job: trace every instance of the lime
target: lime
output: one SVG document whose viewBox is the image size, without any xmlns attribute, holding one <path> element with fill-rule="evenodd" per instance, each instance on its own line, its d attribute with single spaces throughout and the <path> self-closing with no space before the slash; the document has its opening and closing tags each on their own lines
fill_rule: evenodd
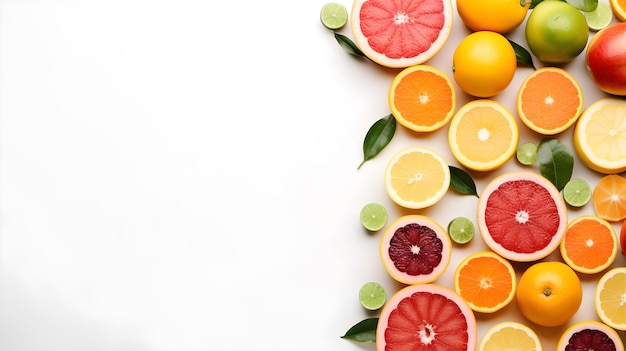
<svg viewBox="0 0 626 351">
<path fill-rule="evenodd" d="M 531 142 L 527 142 L 519 145 L 517 149 L 516 154 L 517 159 L 521 164 L 526 165 L 532 165 L 536 162 L 537 154 L 537 145 Z"/>
<path fill-rule="evenodd" d="M 367 282 L 360 288 L 359 293 L 359 299 L 363 307 L 369 310 L 377 310 L 381 308 L 384 304 L 386 300 L 386 292 L 384 288 L 381 284 L 374 282 Z"/>
<path fill-rule="evenodd" d="M 367 230 L 372 231 L 377 231 L 383 228 L 387 222 L 388 216 L 387 212 L 384 206 L 380 204 L 376 203 L 368 203 L 361 209 L 360 216 L 360 220 L 362 224 Z"/>
<path fill-rule="evenodd" d="M 330 2 L 323 6 L 320 14 L 320 18 L 323 25 L 327 28 L 333 30 L 340 29 L 347 23 L 348 15 L 347 9 L 341 4 L 334 2 Z"/>
<path fill-rule="evenodd" d="M 447 228 L 448 233 L 452 241 L 459 244 L 464 244 L 468 242 L 472 239 L 474 235 L 475 229 L 473 222 L 469 219 L 465 217 L 458 217 L 451 220 Z"/>
<path fill-rule="evenodd" d="M 609 4 L 604 2 L 599 1 L 595 10 L 588 12 L 582 12 L 586 19 L 589 29 L 594 31 L 598 31 L 606 27 L 611 23 L 613 16 L 611 8 Z"/>
<path fill-rule="evenodd" d="M 566 203 L 574 207 L 580 207 L 585 205 L 591 198 L 592 193 L 590 185 L 584 180 L 579 178 L 573 178 L 565 185 L 562 191 L 563 197 Z"/>
</svg>

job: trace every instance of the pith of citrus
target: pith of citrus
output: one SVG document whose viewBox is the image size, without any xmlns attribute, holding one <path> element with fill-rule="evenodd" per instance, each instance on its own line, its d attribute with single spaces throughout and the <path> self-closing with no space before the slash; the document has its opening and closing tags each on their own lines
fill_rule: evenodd
<svg viewBox="0 0 626 351">
<path fill-rule="evenodd" d="M 597 284 L 594 296 L 595 309 L 599 317 L 604 323 L 613 328 L 619 330 L 626 331 L 626 267 L 616 267 L 606 272 L 599 280 Z"/>
<path fill-rule="evenodd" d="M 463 299 L 450 289 L 435 284 L 417 284 L 405 287 L 394 294 L 385 305 L 380 315 L 376 331 L 376 351 L 398 350 L 428 351 L 475 351 L 477 340 L 477 329 L 475 316 Z"/>
<path fill-rule="evenodd" d="M 581 86 L 573 76 L 565 70 L 557 67 L 542 67 L 531 72 L 522 83 L 518 92 L 516 104 L 518 113 L 521 120 L 528 128 L 542 135 L 553 135 L 563 132 L 576 122 L 583 110 L 583 96 Z"/>
<path fill-rule="evenodd" d="M 515 295 L 516 285 L 516 274 L 510 262 L 490 251 L 472 253 L 461 261 L 457 267 L 454 274 L 454 286 L 455 292 L 461 296 L 468 304 L 473 311 L 484 313 L 492 313 L 500 310 L 509 304 L 513 299 Z"/>
<path fill-rule="evenodd" d="M 486 244 L 495 252 L 505 258 L 513 261 L 526 262 L 535 261 L 546 257 L 558 247 L 567 227 L 567 209 L 563 199 L 559 192 L 553 184 L 541 175 L 531 172 L 509 172 L 501 175 L 490 181 L 484 189 L 478 201 L 477 212 L 477 223 L 482 237 Z"/>
<path fill-rule="evenodd" d="M 626 100 L 614 98 L 603 98 L 596 101 L 584 109 L 575 126 L 573 138 L 573 143 L 575 151 L 586 166 L 601 173 L 608 174 L 620 173 L 626 170 Z"/>
<path fill-rule="evenodd" d="M 447 41 L 450 35 L 452 27 L 452 4 L 450 0 L 424 0 L 417 3 L 410 0 L 354 0 L 350 18 L 352 32 L 356 44 L 363 53 L 373 61 L 383 66 L 394 68 L 403 68 L 424 63 L 438 53 Z"/>
<path fill-rule="evenodd" d="M 397 204 L 405 208 L 416 209 L 426 208 L 435 204 L 445 195 L 449 188 L 450 182 L 450 170 L 448 164 L 438 152 L 428 148 L 413 146 L 399 151 L 389 159 L 384 175 L 385 189 L 390 198 Z"/>
<path fill-rule="evenodd" d="M 399 282 L 406 284 L 431 283 L 441 276 L 448 266 L 451 256 L 451 241 L 442 226 L 431 218 L 421 215 L 406 215 L 397 219 L 387 227 L 380 241 L 380 256 L 384 267 L 390 276 Z"/>
<path fill-rule="evenodd" d="M 563 238 L 560 244 L 560 250 L 562 258 L 571 268 L 580 273 L 591 274 L 599 273 L 610 266 L 614 262 L 617 255 L 619 245 L 617 240 L 617 236 L 613 227 L 610 223 L 596 216 L 588 215 L 584 215 L 576 218 L 570 222 Z"/>
<path fill-rule="evenodd" d="M 459 109 L 451 120 L 448 135 L 448 140 L 451 152 L 459 163 L 470 169 L 480 171 L 489 171 L 499 168 L 515 154 L 519 139 L 519 130 L 516 120 L 507 108 L 499 102 L 489 99 L 477 99 L 467 103 Z"/>
<path fill-rule="evenodd" d="M 426 65 L 417 65 L 403 69 L 392 81 L 388 95 L 388 101 L 392 114 L 400 124 L 414 131 L 421 132 L 428 132 L 436 130 L 447 124 L 452 117 L 456 109 L 456 92 L 452 83 L 448 76 L 437 68 Z"/>
<path fill-rule="evenodd" d="M 613 329 L 602 323 L 592 320 L 583 320 L 575 323 L 568 327 L 561 335 L 558 342 L 556 351 L 582 350 L 605 350 L 624 351 L 624 345 L 619 335 Z"/>
</svg>

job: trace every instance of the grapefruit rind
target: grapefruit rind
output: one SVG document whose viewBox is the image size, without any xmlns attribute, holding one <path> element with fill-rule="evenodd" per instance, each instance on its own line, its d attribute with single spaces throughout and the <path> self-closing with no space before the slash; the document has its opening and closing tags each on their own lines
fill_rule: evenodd
<svg viewBox="0 0 626 351">
<path fill-rule="evenodd" d="M 626 267 L 616 267 L 604 273 L 597 283 L 594 297 L 595 309 L 600 320 L 610 327 L 617 330 L 626 331 L 626 304 Z M 610 282 L 614 279 L 617 279 L 613 282 Z"/>
<path fill-rule="evenodd" d="M 449 264 L 452 252 L 452 244 L 447 234 L 442 226 L 434 220 L 424 215 L 406 215 L 397 219 L 388 226 L 382 236 L 380 242 L 380 255 L 384 268 L 392 278 L 401 283 L 406 284 L 414 284 L 431 283 L 440 277 L 445 271 Z M 438 265 L 434 266 L 432 272 L 425 274 L 412 275 L 398 269 L 390 256 L 389 250 L 391 246 L 391 240 L 398 229 L 403 228 L 410 224 L 416 224 L 427 227 L 433 230 L 439 240 L 441 240 L 442 248 L 440 253 L 441 257 Z"/>
<path fill-rule="evenodd" d="M 560 193 L 552 183 L 541 175 L 530 172 L 521 171 L 505 173 L 491 180 L 484 189 L 478 201 L 477 212 L 477 222 L 481 236 L 490 249 L 501 256 L 509 260 L 519 262 L 529 262 L 539 260 L 547 256 L 557 249 L 565 233 L 567 226 L 567 207 Z M 486 221 L 485 215 L 488 210 L 488 205 L 491 194 L 496 191 L 501 191 L 500 187 L 509 182 L 519 182 L 532 182 L 544 188 L 550 196 L 556 209 L 559 222 L 557 228 L 549 235 L 552 235 L 551 239 L 545 246 L 534 251 L 526 253 L 522 252 L 516 252 L 506 248 L 495 240 Z M 512 193 L 509 198 L 521 204 L 526 199 L 531 199 L 537 195 L 534 193 L 526 194 Z M 514 215 L 520 214 L 517 211 Z M 530 219 L 533 214 L 529 214 Z"/>
<path fill-rule="evenodd" d="M 412 341 L 418 341 L 414 339 L 416 335 L 431 338 L 428 350 L 465 351 L 476 351 L 477 337 L 477 325 L 474 313 L 463 299 L 453 291 L 443 286 L 432 284 L 418 284 L 407 286 L 399 290 L 390 298 L 381 311 L 376 331 L 376 351 L 387 351 L 387 334 L 407 332 L 411 333 Z M 428 311 L 424 313 L 418 313 L 414 310 L 409 312 L 405 317 L 417 317 L 416 323 L 402 323 L 406 330 L 399 330 L 389 327 L 390 316 L 398 311 L 398 307 L 402 301 L 416 302 L 408 299 L 417 298 L 421 293 L 426 293 L 425 296 L 441 297 L 447 303 L 444 307 L 457 307 L 458 311 L 446 311 L 442 308 L 437 310 L 441 305 L 427 302 L 421 303 L 411 303 L 404 307 L 422 308 Z M 454 336 L 464 332 L 467 337 L 465 344 L 456 349 L 446 343 L 437 345 L 437 329 L 445 326 L 448 332 L 452 331 Z M 463 316 L 464 323 L 454 320 L 445 323 L 435 324 L 440 320 L 430 320 L 421 317 L 427 315 L 437 318 L 449 317 L 447 319 Z M 465 329 L 460 328 L 461 324 L 465 324 Z M 453 330 L 448 328 L 458 326 Z M 439 334 L 445 336 L 446 332 Z"/>
<path fill-rule="evenodd" d="M 360 50 L 371 60 L 382 66 L 393 68 L 403 68 L 424 63 L 437 54 L 444 46 L 451 34 L 453 17 L 453 8 L 451 0 L 431 0 L 422 2 L 416 7 L 414 2 L 406 0 L 399 1 L 385 0 L 355 0 L 352 7 L 350 18 L 350 24 L 355 43 Z M 409 47 L 415 49 L 417 41 L 412 39 L 420 32 L 420 40 L 430 40 L 430 46 L 416 55 L 407 57 L 401 54 Z M 400 57 L 391 57 L 374 49 L 370 43 L 372 39 L 363 32 L 363 28 L 373 31 L 378 38 L 375 45 L 384 45 L 386 49 L 391 50 L 395 49 L 394 56 Z M 432 15 L 441 14 L 443 21 L 440 26 L 430 20 Z M 427 31 L 439 30 L 434 40 L 426 38 Z M 372 13 L 368 13 L 362 9 L 365 5 L 377 8 Z M 398 27 L 409 25 L 414 26 L 409 31 Z M 368 16 L 369 23 L 365 23 L 361 16 Z M 389 26 L 386 28 L 380 28 L 381 24 Z M 441 4 L 441 8 L 437 8 L 437 4 Z M 382 17 L 374 17 L 373 13 Z"/>
<path fill-rule="evenodd" d="M 624 346 L 622 340 L 615 330 L 600 322 L 592 320 L 583 320 L 575 323 L 568 327 L 561 335 L 558 341 L 556 351 L 565 351 L 571 338 L 576 334 L 586 330 L 595 330 L 604 333 L 615 345 L 615 351 L 624 351 Z M 584 346 L 599 346 L 597 345 L 583 345 L 577 344 L 578 347 L 584 347 L 580 349 L 588 349 Z"/>
</svg>

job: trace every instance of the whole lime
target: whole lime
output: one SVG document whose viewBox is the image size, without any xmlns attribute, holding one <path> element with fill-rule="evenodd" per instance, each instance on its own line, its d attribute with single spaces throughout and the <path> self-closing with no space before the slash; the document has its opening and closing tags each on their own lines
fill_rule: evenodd
<svg viewBox="0 0 626 351">
<path fill-rule="evenodd" d="M 589 29 L 585 18 L 581 11 L 572 5 L 564 1 L 556 1 L 542 1 L 532 10 L 528 18 L 525 30 L 525 34 L 527 42 L 531 51 L 540 61 L 550 64 L 558 64 L 570 61 L 576 57 L 585 49 L 589 36 Z"/>
</svg>

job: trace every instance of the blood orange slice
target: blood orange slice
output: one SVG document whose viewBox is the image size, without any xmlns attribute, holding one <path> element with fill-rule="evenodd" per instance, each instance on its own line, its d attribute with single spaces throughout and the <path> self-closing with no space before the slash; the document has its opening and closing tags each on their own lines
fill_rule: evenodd
<svg viewBox="0 0 626 351">
<path fill-rule="evenodd" d="M 355 42 L 361 51 L 373 61 L 386 67 L 401 68 L 424 63 L 440 51 L 449 37 L 452 29 L 452 4 L 450 0 L 355 0 L 351 12 L 351 27 Z"/>
<path fill-rule="evenodd" d="M 472 311 L 461 297 L 451 290 L 434 284 L 418 284 L 405 287 L 394 294 L 384 306 L 378 321 L 376 336 L 376 351 L 403 350 L 419 351 L 423 350 L 436 351 L 472 351 L 476 349 L 477 335 L 476 320 Z"/>
<path fill-rule="evenodd" d="M 387 227 L 381 239 L 380 246 L 380 255 L 385 269 L 391 277 L 400 282 L 406 284 L 429 283 L 437 279 L 446 269 L 449 263 L 451 255 L 451 241 L 443 228 L 431 218 L 421 215 L 406 215 L 397 219 Z"/>
<path fill-rule="evenodd" d="M 560 338 L 557 345 L 557 351 L 580 350 L 605 350 L 624 351 L 624 345 L 616 331 L 604 324 L 593 320 L 584 320 L 576 323 L 567 328 L 563 333 Z"/>
<path fill-rule="evenodd" d="M 507 259 L 520 262 L 528 262 L 538 260 L 547 256 L 558 247 L 567 227 L 567 210 L 565 202 L 557 189 L 549 180 L 538 174 L 530 172 L 510 172 L 499 176 L 491 181 L 484 189 L 478 203 L 478 217 L 477 222 L 482 237 L 488 246 L 495 252 Z"/>
</svg>

